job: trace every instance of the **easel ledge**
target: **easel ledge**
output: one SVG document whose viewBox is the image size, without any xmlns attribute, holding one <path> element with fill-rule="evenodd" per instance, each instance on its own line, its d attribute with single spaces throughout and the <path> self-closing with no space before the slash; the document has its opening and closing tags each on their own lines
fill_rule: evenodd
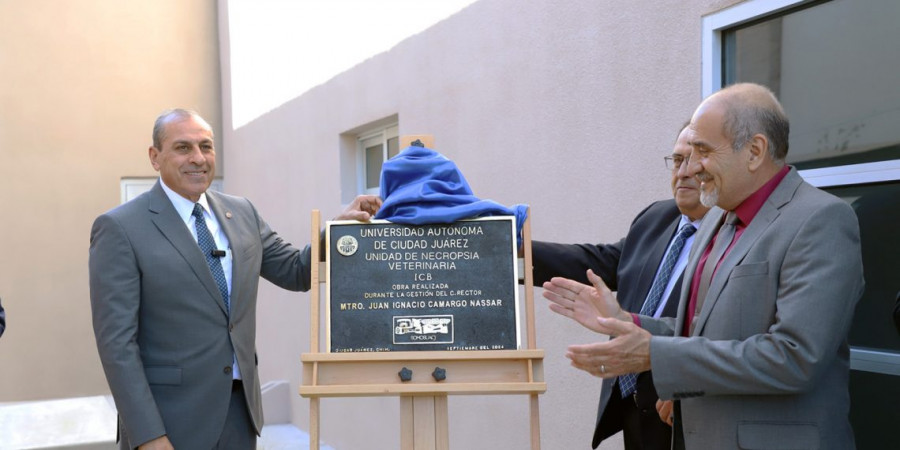
<svg viewBox="0 0 900 450">
<path fill-rule="evenodd" d="M 461 395 L 536 394 L 545 393 L 547 386 L 543 379 L 542 365 L 544 350 L 496 350 L 490 351 L 389 352 L 377 353 L 306 353 L 302 355 L 304 373 L 300 393 L 304 397 L 388 396 L 411 394 L 418 395 Z M 397 373 L 400 366 L 412 370 L 413 378 L 407 382 L 399 382 Z M 447 379 L 437 382 L 431 375 L 436 367 L 446 369 Z"/>
</svg>

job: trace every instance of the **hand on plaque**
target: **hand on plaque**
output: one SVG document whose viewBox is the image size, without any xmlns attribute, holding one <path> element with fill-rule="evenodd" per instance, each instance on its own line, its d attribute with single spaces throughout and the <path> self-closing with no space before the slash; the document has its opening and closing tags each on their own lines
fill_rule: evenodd
<svg viewBox="0 0 900 450">
<path fill-rule="evenodd" d="M 359 195 L 354 200 L 339 216 L 335 217 L 335 220 L 354 220 L 366 222 L 372 219 L 380 208 L 382 204 L 382 199 L 374 195 Z"/>
</svg>

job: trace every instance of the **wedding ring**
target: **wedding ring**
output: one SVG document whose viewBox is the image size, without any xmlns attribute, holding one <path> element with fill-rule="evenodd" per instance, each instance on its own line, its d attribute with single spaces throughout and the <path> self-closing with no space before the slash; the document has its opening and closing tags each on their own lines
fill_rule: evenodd
<svg viewBox="0 0 900 450">
<path fill-rule="evenodd" d="M 601 364 L 600 368 L 600 372 L 603 373 L 605 373 L 606 372 L 605 365 L 603 365 Z"/>
</svg>

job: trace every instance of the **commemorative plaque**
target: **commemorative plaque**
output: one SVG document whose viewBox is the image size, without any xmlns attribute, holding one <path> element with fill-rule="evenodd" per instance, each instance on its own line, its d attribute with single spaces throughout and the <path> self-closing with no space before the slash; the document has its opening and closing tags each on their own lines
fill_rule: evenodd
<svg viewBox="0 0 900 450">
<path fill-rule="evenodd" d="M 367 223 L 352 221 L 331 221 L 327 223 L 328 260 L 327 315 L 327 344 L 330 352 L 514 350 L 519 348 L 518 291 L 516 253 L 517 249 L 515 219 L 511 215 L 460 221 L 448 224 L 406 225 L 377 220 Z"/>
</svg>

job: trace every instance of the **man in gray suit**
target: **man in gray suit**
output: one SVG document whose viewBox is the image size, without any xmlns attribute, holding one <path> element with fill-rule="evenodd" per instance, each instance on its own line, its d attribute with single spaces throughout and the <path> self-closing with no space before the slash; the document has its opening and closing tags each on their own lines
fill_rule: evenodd
<svg viewBox="0 0 900 450">
<path fill-rule="evenodd" d="M 625 313 L 599 277 L 589 274 L 593 287 L 559 277 L 544 285 L 552 309 L 597 332 L 617 337 L 605 342 L 570 347 L 567 355 L 575 367 L 604 378 L 652 369 L 659 398 L 679 400 L 675 406 L 676 445 L 692 449 L 759 448 L 818 448 L 849 449 L 855 445 L 848 417 L 849 348 L 846 340 L 856 304 L 862 294 L 863 282 L 858 223 L 850 205 L 805 183 L 784 161 L 788 147 L 788 121 L 779 102 L 767 88 L 753 84 L 737 84 L 713 94 L 698 107 L 692 119 L 690 170 L 701 179 L 701 202 L 719 207 L 710 211 L 697 235 L 686 269 L 677 319 L 661 319 Z"/>
<path fill-rule="evenodd" d="M 149 149 L 149 160 L 162 177 L 150 191 L 98 217 L 92 227 L 89 260 L 91 301 L 94 330 L 100 358 L 119 413 L 119 448 L 164 449 L 254 449 L 263 423 L 255 344 L 257 286 L 260 276 L 283 288 L 297 291 L 310 289 L 310 247 L 301 250 L 284 241 L 265 223 L 249 200 L 207 190 L 215 173 L 214 133 L 208 123 L 193 111 L 171 110 L 158 117 L 153 130 L 153 144 Z M 375 196 L 359 196 L 339 218 L 369 220 L 381 203 Z"/>
</svg>

